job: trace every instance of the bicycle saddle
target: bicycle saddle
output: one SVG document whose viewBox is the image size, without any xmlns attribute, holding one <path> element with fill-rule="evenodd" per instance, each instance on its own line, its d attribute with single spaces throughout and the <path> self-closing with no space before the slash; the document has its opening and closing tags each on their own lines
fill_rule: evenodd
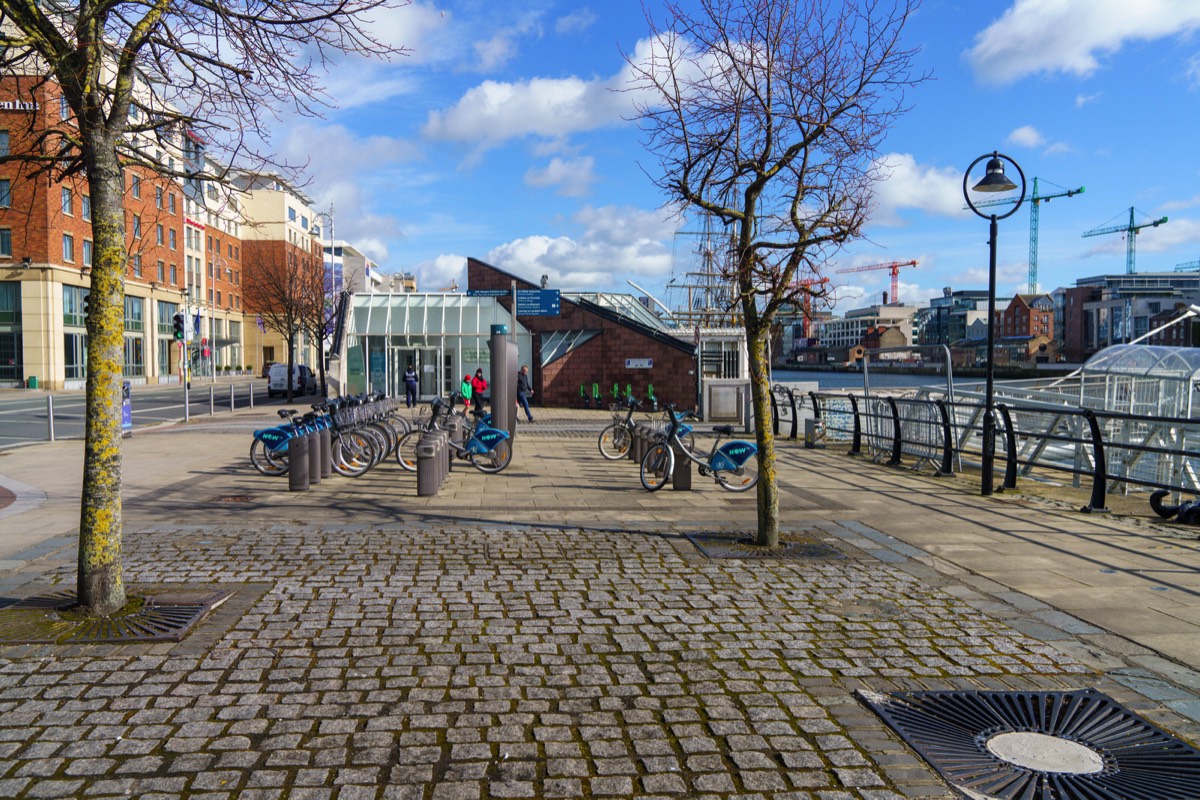
<svg viewBox="0 0 1200 800">
<path fill-rule="evenodd" d="M 728 436 L 733 436 L 733 425 L 720 425 L 713 427 L 713 431 L 721 435 Z"/>
<path fill-rule="evenodd" d="M 297 413 L 297 409 L 280 409 L 276 412 L 281 419 L 289 419 Z"/>
</svg>

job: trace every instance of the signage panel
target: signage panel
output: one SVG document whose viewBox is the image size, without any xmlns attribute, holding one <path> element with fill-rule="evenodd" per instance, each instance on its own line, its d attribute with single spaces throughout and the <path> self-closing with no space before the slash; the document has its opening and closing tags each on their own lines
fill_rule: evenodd
<svg viewBox="0 0 1200 800">
<path fill-rule="evenodd" d="M 653 365 L 653 359 L 649 358 L 625 358 L 625 369 L 652 369 Z"/>
<path fill-rule="evenodd" d="M 516 312 L 517 316 L 560 316 L 560 290 L 517 290 Z"/>
<path fill-rule="evenodd" d="M 511 295 L 511 290 L 507 289 L 470 289 L 465 293 L 469 297 L 505 297 Z"/>
</svg>

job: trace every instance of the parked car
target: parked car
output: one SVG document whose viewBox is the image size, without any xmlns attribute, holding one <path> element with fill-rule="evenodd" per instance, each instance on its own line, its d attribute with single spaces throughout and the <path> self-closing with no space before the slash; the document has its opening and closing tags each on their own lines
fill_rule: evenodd
<svg viewBox="0 0 1200 800">
<path fill-rule="evenodd" d="M 293 365 L 292 387 L 293 395 L 310 394 L 317 394 L 317 385 L 315 376 L 311 369 L 305 365 Z M 288 392 L 288 372 L 287 365 L 276 363 L 271 366 L 268 377 L 268 398 L 278 395 L 286 397 Z"/>
</svg>

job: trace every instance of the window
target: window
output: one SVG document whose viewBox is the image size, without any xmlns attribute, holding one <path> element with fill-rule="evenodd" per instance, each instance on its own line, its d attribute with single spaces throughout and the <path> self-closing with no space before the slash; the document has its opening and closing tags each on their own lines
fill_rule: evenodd
<svg viewBox="0 0 1200 800">
<path fill-rule="evenodd" d="M 72 190 L 64 187 L 62 190 L 62 212 L 68 216 L 73 215 L 73 199 Z"/>
<path fill-rule="evenodd" d="M 20 282 L 11 282 L 0 282 L 0 324 L 11 325 L 21 325 Z M 4 364 L 0 360 L 0 365 Z"/>
<path fill-rule="evenodd" d="M 233 256 L 233 245 L 228 243 L 227 248 L 228 257 L 232 258 Z"/>
<path fill-rule="evenodd" d="M 138 335 L 124 337 L 123 356 L 124 354 L 123 373 L 124 377 L 140 377 L 145 375 L 144 337 Z"/>
<path fill-rule="evenodd" d="M 135 174 L 131 176 L 131 192 L 133 197 L 140 199 L 141 197 L 141 177 Z"/>
<path fill-rule="evenodd" d="M 168 233 L 169 233 L 169 246 L 171 250 L 177 250 L 177 231 L 174 229 L 170 229 Z"/>
<path fill-rule="evenodd" d="M 85 239 L 82 243 L 82 263 L 88 266 L 92 266 L 93 248 L 93 242 Z"/>
<path fill-rule="evenodd" d="M 87 340 L 86 334 L 65 332 L 64 337 L 65 378 L 70 379 L 86 379 L 86 362 Z"/>
<path fill-rule="evenodd" d="M 288 217 L 288 221 L 295 221 L 297 216 L 296 210 L 292 207 L 288 207 L 287 212 Z"/>
<path fill-rule="evenodd" d="M 68 100 L 64 97 L 60 97 L 60 119 L 65 120 L 69 119 L 71 112 Z"/>
<path fill-rule="evenodd" d="M 84 326 L 84 300 L 89 293 L 87 288 L 63 285 L 63 311 L 64 317 L 63 321 L 65 326 L 78 327 Z"/>
<path fill-rule="evenodd" d="M 142 258 L 141 254 L 135 254 L 133 257 L 133 265 L 134 277 L 140 279 L 143 277 L 143 271 Z"/>
<path fill-rule="evenodd" d="M 141 219 L 140 215 L 134 215 L 133 220 L 133 234 L 134 238 L 141 238 Z"/>
<path fill-rule="evenodd" d="M 207 272 L 208 278 L 212 279 L 214 276 L 214 267 L 213 262 L 209 261 L 207 265 Z"/>
<path fill-rule="evenodd" d="M 303 229 L 308 230 L 308 220 L 306 216 L 302 215 L 300 218 L 300 224 Z"/>
<path fill-rule="evenodd" d="M 92 217 L 91 215 L 90 196 L 86 195 L 81 195 L 81 217 L 86 221 L 91 221 Z"/>
<path fill-rule="evenodd" d="M 157 263 L 157 274 L 159 282 L 165 282 L 165 263 L 160 259 Z"/>
<path fill-rule="evenodd" d="M 161 187 L 155 187 L 155 205 L 157 209 L 162 209 L 163 205 L 163 191 Z"/>
<path fill-rule="evenodd" d="M 164 228 L 162 224 L 156 224 L 156 241 L 158 245 L 163 245 L 165 242 L 165 232 Z"/>
<path fill-rule="evenodd" d="M 169 213 L 173 214 L 176 213 L 176 197 L 173 193 L 168 196 L 168 207 Z"/>
<path fill-rule="evenodd" d="M 8 179 L 0 179 L 0 207 L 7 207 L 11 206 L 11 181 Z"/>
<path fill-rule="evenodd" d="M 12 234 L 11 229 L 4 228 L 0 230 L 0 256 L 5 257 L 12 257 Z"/>
<path fill-rule="evenodd" d="M 144 314 L 143 316 L 144 303 L 143 298 L 132 296 L 126 296 L 124 299 L 125 319 L 124 323 L 126 331 L 135 332 L 140 332 L 144 330 Z"/>
<path fill-rule="evenodd" d="M 178 265 L 172 264 L 170 266 L 170 282 L 173 286 L 178 283 L 177 266 Z"/>
<path fill-rule="evenodd" d="M 0 130 L 0 156 L 5 156 L 9 155 L 10 142 L 9 137 L 9 132 L 6 130 Z"/>
<path fill-rule="evenodd" d="M 218 290 L 216 293 L 216 304 L 217 306 L 221 306 L 222 302 L 221 292 Z"/>
<path fill-rule="evenodd" d="M 74 240 L 72 235 L 68 234 L 63 234 L 62 241 L 62 250 L 63 260 L 66 262 L 74 262 Z"/>
</svg>

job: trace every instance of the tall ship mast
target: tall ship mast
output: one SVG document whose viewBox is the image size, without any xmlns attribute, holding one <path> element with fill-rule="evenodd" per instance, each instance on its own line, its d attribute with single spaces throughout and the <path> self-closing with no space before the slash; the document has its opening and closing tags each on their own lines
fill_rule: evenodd
<svg viewBox="0 0 1200 800">
<path fill-rule="evenodd" d="M 672 276 L 667 285 L 667 299 L 677 324 L 689 328 L 726 328 L 742 326 L 742 313 L 737 297 L 733 275 L 736 258 L 733 237 L 722 229 L 713 216 L 705 215 L 700 222 L 700 230 L 681 230 L 676 233 L 675 244 L 676 257 L 672 267 Z"/>
</svg>

